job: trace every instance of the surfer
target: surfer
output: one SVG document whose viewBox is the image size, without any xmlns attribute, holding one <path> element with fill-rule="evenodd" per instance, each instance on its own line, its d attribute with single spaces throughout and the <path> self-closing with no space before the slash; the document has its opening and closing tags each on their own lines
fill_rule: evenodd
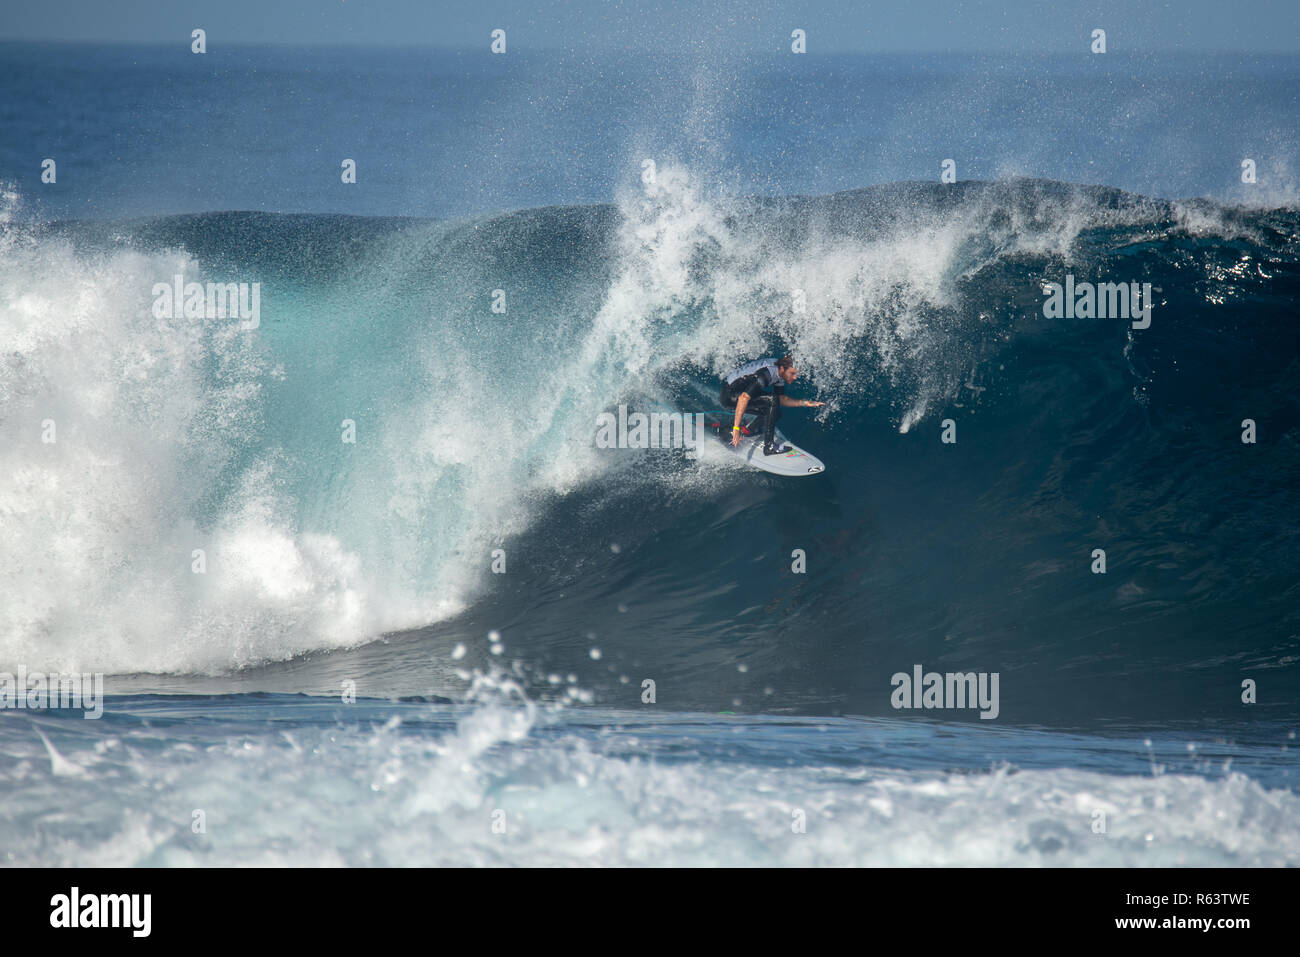
<svg viewBox="0 0 1300 957">
<path fill-rule="evenodd" d="M 776 446 L 774 442 L 774 431 L 783 407 L 822 407 L 824 402 L 787 398 L 784 388 L 795 381 L 800 372 L 794 366 L 792 356 L 787 355 L 780 359 L 768 358 L 752 361 L 737 368 L 726 377 L 722 387 L 720 400 L 724 408 L 735 408 L 735 417 L 731 434 L 731 444 L 738 447 L 741 436 L 741 423 L 746 410 L 757 413 L 763 424 L 764 443 L 763 450 L 765 455 L 779 454 L 789 450 L 786 445 Z M 764 394 L 770 387 L 772 395 Z"/>
</svg>

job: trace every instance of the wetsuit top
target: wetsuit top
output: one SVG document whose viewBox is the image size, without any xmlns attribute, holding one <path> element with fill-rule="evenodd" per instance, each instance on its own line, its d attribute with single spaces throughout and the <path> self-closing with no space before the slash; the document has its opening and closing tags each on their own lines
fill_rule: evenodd
<svg viewBox="0 0 1300 957">
<path fill-rule="evenodd" d="M 731 396 L 738 398 L 742 392 L 750 394 L 751 400 L 762 393 L 770 387 L 776 397 L 784 396 L 786 383 L 780 376 L 776 358 L 766 358 L 747 363 L 735 370 L 725 378 L 726 390 Z"/>
</svg>

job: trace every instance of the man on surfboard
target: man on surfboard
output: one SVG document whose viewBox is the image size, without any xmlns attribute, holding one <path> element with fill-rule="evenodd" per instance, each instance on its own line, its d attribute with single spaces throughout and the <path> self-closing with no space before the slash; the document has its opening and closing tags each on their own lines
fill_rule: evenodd
<svg viewBox="0 0 1300 957">
<path fill-rule="evenodd" d="M 826 404 L 822 402 L 787 398 L 784 388 L 795 381 L 800 371 L 794 367 L 792 356 L 787 355 L 780 359 L 766 358 L 746 363 L 729 374 L 723 382 L 720 399 L 724 408 L 735 408 L 735 417 L 731 434 L 731 444 L 738 447 L 742 433 L 741 423 L 746 410 L 757 413 L 763 424 L 764 443 L 763 450 L 765 455 L 781 454 L 789 449 L 785 446 L 775 446 L 774 431 L 783 407 L 818 407 Z M 772 395 L 764 394 L 770 387 Z"/>
</svg>

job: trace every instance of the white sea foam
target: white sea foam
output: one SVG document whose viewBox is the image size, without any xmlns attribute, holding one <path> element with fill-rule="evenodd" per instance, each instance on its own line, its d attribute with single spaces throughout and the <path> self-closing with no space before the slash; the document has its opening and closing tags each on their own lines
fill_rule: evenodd
<svg viewBox="0 0 1300 957">
<path fill-rule="evenodd" d="M 65 738 L 59 760 L 81 768 L 75 776 L 60 775 L 37 735 L 8 739 L 1 781 L 11 796 L 0 832 L 8 863 L 16 865 L 308 865 L 1062 866 L 1271 866 L 1300 864 L 1300 798 L 1292 791 L 1266 788 L 1246 776 L 1124 775 L 1081 770 L 1015 770 L 1005 766 L 971 774 L 815 763 L 804 767 L 704 754 L 681 760 L 711 719 L 695 715 L 688 728 L 664 728 L 674 741 L 675 760 L 650 761 L 636 735 L 652 731 L 640 716 L 626 716 L 633 728 L 599 733 L 554 722 L 538 736 L 539 716 L 516 696 L 513 702 L 481 703 L 441 736 L 404 728 L 396 718 L 381 726 L 295 727 L 292 736 L 235 734 L 197 746 L 148 731 L 149 747 L 135 747 L 131 733 L 92 746 L 83 738 Z M 193 831 L 194 811 L 204 811 L 205 831 Z"/>
<path fill-rule="evenodd" d="M 0 525 L 0 661 L 40 670 L 127 671 L 210 670 L 287 657 L 310 648 L 356 643 L 391 623 L 373 602 L 372 569 L 364 568 L 345 542 L 299 525 L 294 502 L 276 479 L 276 447 L 263 445 L 259 396 L 271 373 L 260 346 L 234 323 L 158 320 L 149 312 L 151 284 L 171 272 L 199 273 L 199 266 L 181 252 L 80 254 L 63 241 L 22 242 L 10 240 L 0 256 L 0 397 Z M 204 552 L 205 573 L 196 573 L 195 549 Z"/>
</svg>

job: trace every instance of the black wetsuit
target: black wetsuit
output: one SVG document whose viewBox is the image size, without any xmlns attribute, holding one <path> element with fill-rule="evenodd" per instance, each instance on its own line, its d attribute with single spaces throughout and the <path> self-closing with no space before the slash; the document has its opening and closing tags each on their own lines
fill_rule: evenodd
<svg viewBox="0 0 1300 957">
<path fill-rule="evenodd" d="M 727 376 L 722 385 L 720 401 L 725 409 L 734 409 L 741 395 L 747 393 L 750 397 L 746 410 L 757 414 L 762 421 L 765 450 L 772 448 L 776 423 L 781 414 L 781 399 L 784 395 L 786 383 L 780 376 L 776 358 L 765 358 L 748 363 L 740 367 Z M 772 389 L 773 395 L 764 394 L 768 387 Z"/>
</svg>

